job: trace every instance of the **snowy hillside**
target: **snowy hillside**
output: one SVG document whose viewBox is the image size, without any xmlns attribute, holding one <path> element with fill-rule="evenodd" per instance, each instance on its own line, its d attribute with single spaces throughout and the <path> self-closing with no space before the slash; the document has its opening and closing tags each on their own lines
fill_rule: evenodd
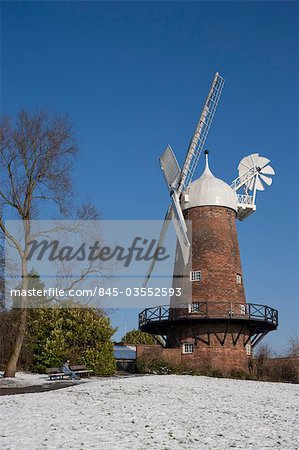
<svg viewBox="0 0 299 450">
<path fill-rule="evenodd" d="M 241 449 L 298 449 L 299 397 L 299 385 L 271 383 L 172 375 L 174 376 L 145 376 L 124 378 L 96 379 L 64 389 L 49 392 L 0 397 L 0 411 L 1 421 L 0 446 L 2 450 L 81 449 L 117 450 L 128 449 L 152 449 L 157 450 L 178 449 L 209 449 L 226 450 L 230 448 Z"/>
</svg>

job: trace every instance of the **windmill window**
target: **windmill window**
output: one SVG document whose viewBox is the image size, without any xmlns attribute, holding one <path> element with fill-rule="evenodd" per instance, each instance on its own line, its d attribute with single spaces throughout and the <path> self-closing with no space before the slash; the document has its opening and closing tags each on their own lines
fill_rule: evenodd
<svg viewBox="0 0 299 450">
<path fill-rule="evenodd" d="M 190 281 L 195 282 L 193 281 L 197 281 L 197 282 L 201 281 L 201 271 L 199 270 L 195 271 L 190 271 Z"/>
<path fill-rule="evenodd" d="M 183 352 L 184 354 L 188 354 L 193 353 L 194 349 L 194 344 L 192 343 L 184 343 L 183 346 Z"/>
<path fill-rule="evenodd" d="M 189 313 L 196 313 L 200 312 L 200 303 L 197 302 L 193 303 L 189 304 L 189 305 L 188 309 Z"/>
<path fill-rule="evenodd" d="M 246 311 L 246 306 L 244 305 L 240 305 L 240 311 L 242 315 L 245 315 Z"/>
<path fill-rule="evenodd" d="M 237 284 L 242 285 L 242 278 L 241 274 L 237 274 L 236 277 Z"/>
<path fill-rule="evenodd" d="M 252 345 L 248 344 L 246 346 L 246 355 L 249 356 L 251 355 L 251 346 Z"/>
</svg>

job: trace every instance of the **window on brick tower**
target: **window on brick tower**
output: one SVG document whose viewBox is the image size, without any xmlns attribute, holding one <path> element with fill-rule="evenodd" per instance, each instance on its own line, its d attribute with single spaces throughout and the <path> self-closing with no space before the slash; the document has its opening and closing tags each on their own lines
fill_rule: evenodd
<svg viewBox="0 0 299 450">
<path fill-rule="evenodd" d="M 242 275 L 237 273 L 236 276 L 236 278 L 237 284 L 242 285 Z"/>
<path fill-rule="evenodd" d="M 184 354 L 188 354 L 193 353 L 194 349 L 194 344 L 192 343 L 183 343 L 183 352 Z"/>
<path fill-rule="evenodd" d="M 196 313 L 200 312 L 200 303 L 196 302 L 194 303 L 190 303 L 188 308 L 188 312 L 191 313 Z"/>
<path fill-rule="evenodd" d="M 190 281 L 194 282 L 198 281 L 197 282 L 201 281 L 201 271 L 199 270 L 195 270 L 197 271 L 190 271 Z"/>
<path fill-rule="evenodd" d="M 246 355 L 249 356 L 251 355 L 251 346 L 252 345 L 248 344 L 246 346 Z"/>
</svg>

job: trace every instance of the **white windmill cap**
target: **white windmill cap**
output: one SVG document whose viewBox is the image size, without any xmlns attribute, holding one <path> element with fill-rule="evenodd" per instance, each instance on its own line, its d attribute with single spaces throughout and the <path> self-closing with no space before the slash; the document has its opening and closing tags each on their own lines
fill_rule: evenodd
<svg viewBox="0 0 299 450">
<path fill-rule="evenodd" d="M 184 210 L 200 206 L 218 206 L 230 208 L 237 212 L 237 197 L 235 191 L 226 183 L 222 180 L 214 176 L 210 170 L 208 160 L 208 151 L 205 152 L 206 162 L 204 171 L 199 178 L 190 184 L 189 189 L 182 194 L 182 209 Z"/>
</svg>

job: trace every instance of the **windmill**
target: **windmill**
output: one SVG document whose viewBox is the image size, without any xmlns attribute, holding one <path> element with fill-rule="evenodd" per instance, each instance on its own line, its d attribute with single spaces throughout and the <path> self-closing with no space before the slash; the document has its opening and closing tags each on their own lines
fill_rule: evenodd
<svg viewBox="0 0 299 450">
<path fill-rule="evenodd" d="M 165 151 L 159 159 L 161 168 L 171 197 L 171 203 L 167 210 L 158 242 L 157 247 L 161 246 L 164 240 L 171 219 L 172 219 L 185 264 L 189 261 L 190 244 L 187 232 L 187 226 L 183 214 L 180 201 L 182 194 L 188 197 L 188 188 L 191 182 L 195 172 L 219 102 L 224 84 L 224 79 L 216 72 L 199 120 L 189 146 L 182 169 L 181 169 L 170 145 L 167 146 Z M 243 158 L 238 165 L 239 176 L 231 183 L 231 188 L 237 193 L 238 205 L 237 218 L 242 221 L 256 210 L 256 194 L 258 190 L 264 190 L 264 184 L 269 186 L 273 183 L 271 176 L 275 175 L 275 170 L 269 165 L 270 159 L 260 156 L 257 152 Z M 155 259 L 153 259 L 145 278 L 143 286 L 145 287 L 150 277 L 155 265 Z M 243 187 L 244 193 L 239 192 Z"/>
<path fill-rule="evenodd" d="M 172 352 L 176 361 L 199 361 L 204 357 L 209 357 L 214 365 L 226 369 L 232 368 L 245 370 L 253 347 L 270 331 L 278 327 L 278 312 L 266 305 L 253 304 L 246 302 L 235 220 L 243 220 L 256 210 L 256 193 L 271 185 L 274 171 L 269 164 L 270 160 L 256 153 L 244 157 L 238 165 L 238 176 L 230 185 L 214 176 L 209 167 L 208 152 L 205 151 L 205 169 L 199 179 L 192 180 L 214 117 L 224 84 L 224 80 L 217 71 L 214 78 L 193 137 L 190 143 L 183 166 L 181 169 L 169 144 L 159 160 L 172 202 L 167 210 L 157 246 L 162 246 L 171 218 L 178 238 L 173 280 L 173 287 L 182 286 L 183 298 L 179 306 L 173 295 L 170 300 L 170 305 L 147 308 L 139 314 L 139 328 L 156 336 L 165 343 L 160 352 Z M 145 287 L 156 263 L 153 258 L 144 282 Z M 192 286 L 191 294 L 185 288 L 188 284 Z M 192 224 L 192 230 L 188 230 L 189 220 Z M 175 273 L 181 274 L 178 278 Z"/>
</svg>

